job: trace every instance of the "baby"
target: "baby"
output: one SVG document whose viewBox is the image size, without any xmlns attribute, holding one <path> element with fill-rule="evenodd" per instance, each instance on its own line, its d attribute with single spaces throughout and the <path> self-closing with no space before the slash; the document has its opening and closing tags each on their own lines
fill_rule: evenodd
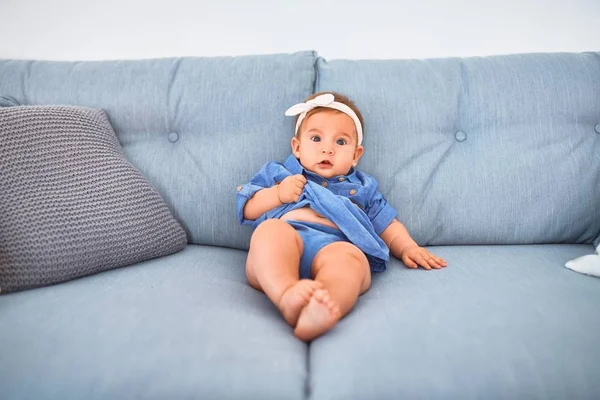
<svg viewBox="0 0 600 400">
<path fill-rule="evenodd" d="M 390 252 L 411 268 L 439 269 L 447 265 L 446 261 L 419 247 L 396 217 L 397 213 L 386 201 L 378 190 L 378 183 L 373 177 L 355 169 L 364 151 L 362 144 L 364 123 L 360 111 L 349 99 L 337 93 L 325 92 L 312 95 L 303 103 L 296 104 L 286 111 L 287 116 L 297 116 L 295 134 L 291 141 L 292 153 L 284 163 L 272 162 L 265 164 L 249 183 L 238 187 L 237 208 L 239 221 L 254 226 L 246 267 L 246 275 L 251 286 L 264 292 L 277 307 L 298 338 L 305 341 L 311 340 L 333 328 L 338 321 L 351 310 L 360 295 L 369 289 L 371 282 L 371 272 L 383 271 Z"/>
</svg>

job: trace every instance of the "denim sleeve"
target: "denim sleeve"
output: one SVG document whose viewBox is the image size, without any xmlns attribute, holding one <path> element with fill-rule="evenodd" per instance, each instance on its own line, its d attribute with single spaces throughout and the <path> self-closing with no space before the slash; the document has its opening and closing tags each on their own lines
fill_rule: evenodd
<svg viewBox="0 0 600 400">
<path fill-rule="evenodd" d="M 397 215 L 397 211 L 391 206 L 388 203 L 383 196 L 377 189 L 377 184 L 375 180 L 374 184 L 375 186 L 372 196 L 368 203 L 366 212 L 374 228 L 375 232 L 379 235 L 387 228 Z"/>
<path fill-rule="evenodd" d="M 250 182 L 237 187 L 237 215 L 240 223 L 249 225 L 253 224 L 254 220 L 247 220 L 243 218 L 243 210 L 248 200 L 257 192 L 263 189 L 271 187 L 277 182 L 281 181 L 286 175 L 291 175 L 282 164 L 274 162 L 270 162 L 265 164 L 251 180 Z"/>
</svg>

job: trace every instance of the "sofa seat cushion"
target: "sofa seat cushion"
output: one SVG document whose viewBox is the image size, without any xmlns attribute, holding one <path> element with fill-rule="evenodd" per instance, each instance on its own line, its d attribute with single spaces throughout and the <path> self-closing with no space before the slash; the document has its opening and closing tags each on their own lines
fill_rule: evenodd
<svg viewBox="0 0 600 400">
<path fill-rule="evenodd" d="M 2 399 L 148 399 L 219 398 L 304 399 L 308 347 L 297 339 L 265 295 L 247 286 L 244 274 L 246 251 L 190 245 L 173 255 L 144 262 L 125 269 L 114 270 L 53 286 L 7 295 L 0 298 L 0 384 Z"/>
<path fill-rule="evenodd" d="M 564 266 L 566 261 L 594 251 L 590 245 L 529 245 L 525 246 L 489 246 L 431 247 L 434 253 L 448 260 L 449 267 L 441 271 L 409 270 L 395 259 L 385 273 L 375 276 L 371 290 L 361 297 L 354 311 L 331 332 L 311 343 L 309 355 L 311 399 L 482 398 L 591 398 L 600 393 L 600 381 L 598 377 L 600 317 L 600 280 L 573 272 Z"/>
</svg>

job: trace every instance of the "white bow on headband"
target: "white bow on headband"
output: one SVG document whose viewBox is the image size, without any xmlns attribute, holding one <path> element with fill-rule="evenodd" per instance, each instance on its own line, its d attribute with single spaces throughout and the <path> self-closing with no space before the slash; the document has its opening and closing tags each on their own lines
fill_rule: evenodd
<svg viewBox="0 0 600 400">
<path fill-rule="evenodd" d="M 296 123 L 295 134 L 297 135 L 299 127 L 309 111 L 317 107 L 321 107 L 335 109 L 344 113 L 352 118 L 355 124 L 357 132 L 358 142 L 359 146 L 361 144 L 363 139 L 362 126 L 358 117 L 354 111 L 348 106 L 342 103 L 335 101 L 334 95 L 330 93 L 326 93 L 318 96 L 303 103 L 296 104 L 289 108 L 285 113 L 286 116 L 295 116 L 300 114 Z"/>
</svg>

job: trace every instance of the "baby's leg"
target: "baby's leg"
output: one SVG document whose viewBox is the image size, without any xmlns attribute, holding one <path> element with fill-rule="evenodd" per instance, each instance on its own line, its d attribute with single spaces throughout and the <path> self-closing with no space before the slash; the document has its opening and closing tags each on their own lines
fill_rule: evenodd
<svg viewBox="0 0 600 400">
<path fill-rule="evenodd" d="M 334 242 L 322 248 L 317 254 L 313 262 L 312 272 L 315 280 L 323 284 L 323 289 L 317 290 L 306 307 L 301 312 L 295 331 L 297 337 L 306 341 L 311 340 L 333 328 L 338 321 L 352 309 L 360 294 L 366 292 L 370 286 L 371 280 L 370 268 L 366 257 L 362 251 L 352 244 L 347 242 Z"/>
<path fill-rule="evenodd" d="M 297 324 L 298 317 L 302 309 L 308 302 L 316 289 L 323 287 L 320 283 L 313 280 L 299 280 L 299 263 L 303 248 L 303 244 L 299 235 L 291 225 L 279 219 L 270 219 L 260 224 L 253 233 L 246 265 L 246 273 L 250 285 L 256 289 L 264 291 L 271 301 L 278 307 L 287 323 L 293 327 Z"/>
</svg>

